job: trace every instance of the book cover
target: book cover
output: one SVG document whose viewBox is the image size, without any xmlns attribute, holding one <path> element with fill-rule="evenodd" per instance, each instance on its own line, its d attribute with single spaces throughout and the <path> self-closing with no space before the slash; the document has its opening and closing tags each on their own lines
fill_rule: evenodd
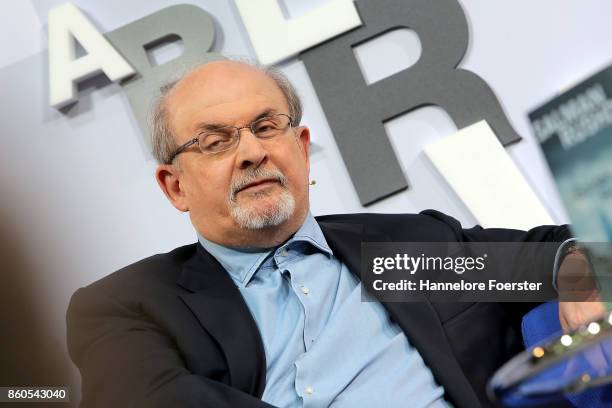
<svg viewBox="0 0 612 408">
<path fill-rule="evenodd" d="M 529 118 L 536 137 L 539 142 L 569 216 L 573 233 L 581 242 L 586 243 L 591 261 L 601 284 L 602 293 L 607 300 L 612 295 L 608 277 L 612 277 L 612 173 L 612 65 L 563 92 L 529 114 Z"/>
<path fill-rule="evenodd" d="M 604 242 L 612 242 L 612 98 L 612 65 L 564 92 L 529 114 L 530 120 L 536 137 L 540 144 L 571 220 L 574 233 L 583 241 Z"/>
</svg>

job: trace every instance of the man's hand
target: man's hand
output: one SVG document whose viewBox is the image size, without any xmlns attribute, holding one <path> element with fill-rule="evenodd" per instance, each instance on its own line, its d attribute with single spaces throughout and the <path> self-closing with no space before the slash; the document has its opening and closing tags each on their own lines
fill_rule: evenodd
<svg viewBox="0 0 612 408">
<path fill-rule="evenodd" d="M 559 318 L 561 326 L 564 332 L 569 332 L 600 318 L 607 311 L 604 305 L 600 300 L 599 293 L 595 277 L 591 269 L 589 261 L 585 254 L 580 251 L 575 250 L 569 252 L 563 261 L 559 269 L 557 277 L 557 284 L 559 292 Z"/>
<path fill-rule="evenodd" d="M 592 302 L 559 302 L 559 318 L 562 329 L 566 333 L 582 326 L 601 317 L 606 311 L 606 310 L 602 302 L 598 301 L 594 301 Z"/>
</svg>

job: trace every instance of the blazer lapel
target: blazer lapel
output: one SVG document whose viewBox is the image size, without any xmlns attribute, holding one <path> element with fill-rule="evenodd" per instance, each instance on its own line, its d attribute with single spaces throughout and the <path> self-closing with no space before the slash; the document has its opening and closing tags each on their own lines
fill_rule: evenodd
<svg viewBox="0 0 612 408">
<path fill-rule="evenodd" d="M 424 296 L 422 302 L 380 302 L 387 310 L 393 321 L 397 323 L 407 336 L 411 344 L 416 347 L 425 362 L 456 406 L 467 407 L 482 406 L 454 356 L 444 330 L 436 312 L 429 301 Z M 349 269 L 353 273 L 361 279 L 361 242 L 388 242 L 392 239 L 381 233 L 375 233 L 364 231 L 363 225 L 339 223 L 319 222 L 323 233 L 335 256 L 343 262 Z M 377 293 L 370 292 L 373 296 L 378 297 Z"/>
<path fill-rule="evenodd" d="M 231 386 L 253 395 L 261 397 L 265 388 L 266 370 L 265 353 L 261 337 L 256 324 L 242 296 L 229 275 L 225 270 L 210 254 L 197 243 L 197 251 L 184 265 L 177 283 L 192 293 L 179 295 L 208 333 L 217 341 L 225 355 L 229 369 Z"/>
</svg>

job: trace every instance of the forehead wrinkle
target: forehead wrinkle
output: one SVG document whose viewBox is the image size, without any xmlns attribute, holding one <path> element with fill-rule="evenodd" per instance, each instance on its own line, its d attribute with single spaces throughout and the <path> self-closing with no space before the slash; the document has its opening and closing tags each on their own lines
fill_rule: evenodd
<svg viewBox="0 0 612 408">
<path fill-rule="evenodd" d="M 198 132 L 217 130 L 224 128 L 235 128 L 236 126 L 225 123 L 217 122 L 205 122 L 207 121 L 198 123 L 195 127 L 195 131 Z M 248 126 L 254 122 L 271 115 L 279 113 L 277 109 L 271 108 L 266 108 L 259 113 L 253 116 L 248 122 L 243 124 L 244 126 Z"/>
</svg>

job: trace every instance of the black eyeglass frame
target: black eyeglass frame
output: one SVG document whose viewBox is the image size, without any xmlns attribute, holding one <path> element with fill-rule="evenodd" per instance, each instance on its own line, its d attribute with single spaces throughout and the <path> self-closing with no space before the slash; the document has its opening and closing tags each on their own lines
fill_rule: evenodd
<svg viewBox="0 0 612 408">
<path fill-rule="evenodd" d="M 224 152 L 229 150 L 233 147 L 237 146 L 239 142 L 242 129 L 249 129 L 253 135 L 261 139 L 269 139 L 277 136 L 281 134 L 291 127 L 294 127 L 293 119 L 290 115 L 283 113 L 272 114 L 258 119 L 245 126 L 238 127 L 229 125 L 216 130 L 231 129 L 236 129 L 235 138 L 236 141 L 227 149 L 217 152 L 206 152 L 200 148 L 201 154 L 212 155 Z M 287 125 L 284 129 L 279 129 L 279 133 L 273 136 L 265 137 L 258 136 L 254 128 L 255 125 L 264 121 L 275 117 L 277 116 L 285 116 L 289 121 Z M 188 148 L 195 144 L 198 144 L 202 136 L 206 134 L 206 132 L 202 132 L 176 149 L 168 160 L 166 164 L 171 164 L 177 156 Z"/>
</svg>

